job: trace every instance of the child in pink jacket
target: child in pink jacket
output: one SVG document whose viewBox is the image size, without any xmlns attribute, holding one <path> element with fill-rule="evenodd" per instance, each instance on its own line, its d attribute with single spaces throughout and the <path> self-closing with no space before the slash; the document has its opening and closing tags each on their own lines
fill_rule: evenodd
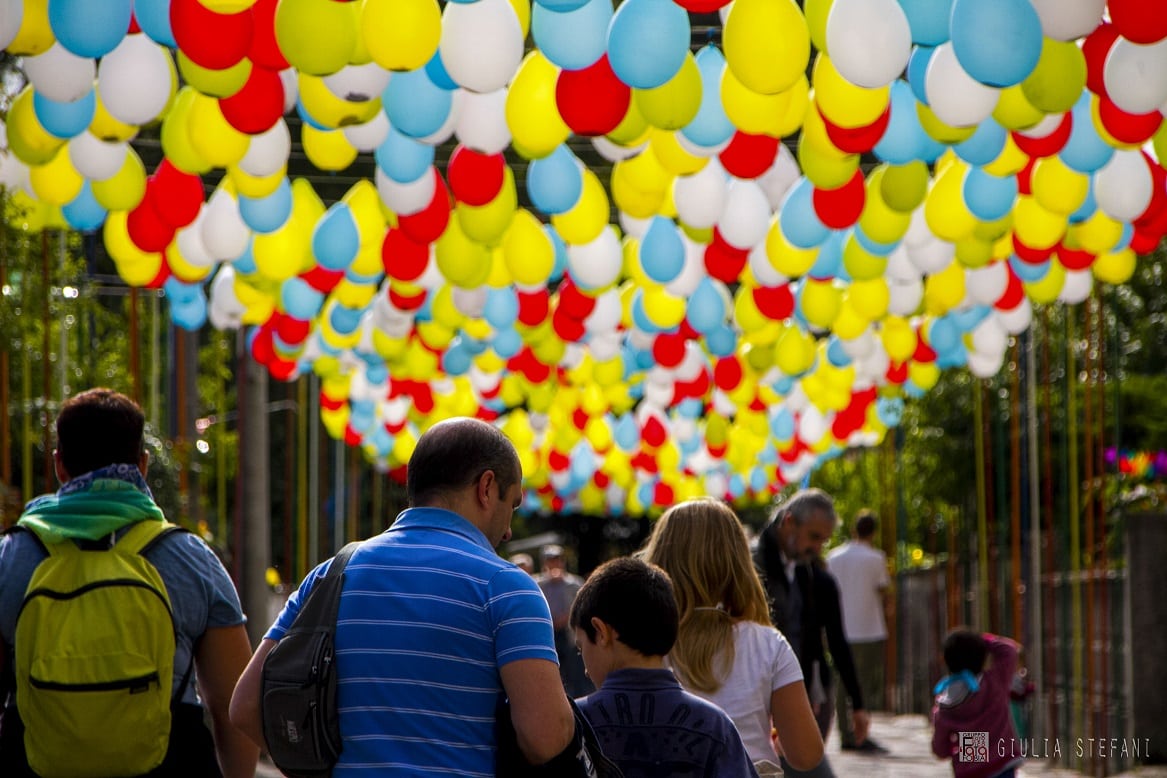
<svg viewBox="0 0 1167 778">
<path fill-rule="evenodd" d="M 935 702 L 932 714 L 934 729 L 932 748 L 938 758 L 952 760 L 954 778 L 1013 778 L 1017 766 L 1024 762 L 1016 745 L 1017 738 L 1010 712 L 1010 686 L 1018 664 L 1019 645 L 1012 640 L 988 633 L 979 634 L 966 628 L 951 631 L 944 642 L 944 657 L 950 673 L 937 684 Z"/>
</svg>

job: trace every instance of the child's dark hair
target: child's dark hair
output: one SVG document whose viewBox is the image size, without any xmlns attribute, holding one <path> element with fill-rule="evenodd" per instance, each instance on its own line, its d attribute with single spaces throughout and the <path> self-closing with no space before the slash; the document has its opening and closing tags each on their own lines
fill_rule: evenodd
<svg viewBox="0 0 1167 778">
<path fill-rule="evenodd" d="M 966 627 L 959 627 L 949 632 L 943 644 L 943 653 L 946 664 L 951 673 L 957 673 L 966 670 L 974 674 L 980 673 L 984 667 L 988 651 L 987 645 L 981 634 Z"/>
<path fill-rule="evenodd" d="M 633 557 L 623 557 L 609 561 L 593 571 L 576 596 L 570 612 L 570 626 L 583 630 L 590 641 L 595 639 L 595 629 L 591 621 L 594 616 L 612 627 L 622 643 L 645 656 L 665 656 L 671 649 L 677 637 L 679 614 L 671 580 L 662 568 Z"/>
</svg>

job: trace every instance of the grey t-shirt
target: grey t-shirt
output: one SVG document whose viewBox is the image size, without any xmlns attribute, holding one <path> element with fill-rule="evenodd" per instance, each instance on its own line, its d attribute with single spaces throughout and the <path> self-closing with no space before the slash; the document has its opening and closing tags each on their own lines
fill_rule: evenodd
<svg viewBox="0 0 1167 778">
<path fill-rule="evenodd" d="M 169 595 L 178 635 L 173 684 L 175 692 L 191 660 L 193 643 L 209 628 L 240 625 L 245 621 L 235 586 L 216 554 L 202 539 L 189 532 L 174 532 L 164 538 L 146 553 L 147 559 L 157 568 Z M 44 555 L 31 532 L 13 532 L 0 537 L 0 635 L 11 661 L 17 617 L 31 576 Z M 191 679 L 183 693 L 182 702 L 198 703 L 192 669 Z"/>
</svg>

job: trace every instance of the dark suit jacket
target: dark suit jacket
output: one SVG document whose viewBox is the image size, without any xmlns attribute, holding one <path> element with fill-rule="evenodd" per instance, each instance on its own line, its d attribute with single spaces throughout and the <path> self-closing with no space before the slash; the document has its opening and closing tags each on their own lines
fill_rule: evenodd
<svg viewBox="0 0 1167 778">
<path fill-rule="evenodd" d="M 839 592 L 836 581 L 822 563 L 812 564 L 799 563 L 795 568 L 795 581 L 802 599 L 798 628 L 792 630 L 787 611 L 790 585 L 786 576 L 779 544 L 772 524 L 768 524 L 760 534 L 754 550 L 754 560 L 760 574 L 770 602 L 771 618 L 775 626 L 786 635 L 800 632 L 800 639 L 792 640 L 792 647 L 798 657 L 809 690 L 817 660 L 820 680 L 825 691 L 830 688 L 831 674 L 825 659 L 825 648 L 829 647 L 830 655 L 851 701 L 853 710 L 864 709 L 861 690 L 851 653 L 843 631 Z"/>
</svg>

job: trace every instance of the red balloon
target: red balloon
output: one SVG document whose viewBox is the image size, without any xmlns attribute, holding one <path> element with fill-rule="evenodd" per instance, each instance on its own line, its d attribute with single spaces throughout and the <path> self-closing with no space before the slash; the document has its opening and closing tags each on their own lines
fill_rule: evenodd
<svg viewBox="0 0 1167 778">
<path fill-rule="evenodd" d="M 643 441 L 654 448 L 661 446 L 665 441 L 667 436 L 667 431 L 663 424 L 654 416 L 649 415 L 647 418 L 641 430 L 641 436 Z"/>
<path fill-rule="evenodd" d="M 1067 111 L 1056 129 L 1044 137 L 1033 137 L 1017 132 L 1012 132 L 1012 137 L 1018 148 L 1034 159 L 1044 157 L 1052 156 L 1060 151 L 1064 147 L 1070 136 L 1072 127 L 1072 115 Z"/>
<path fill-rule="evenodd" d="M 447 175 L 451 191 L 457 200 L 471 206 L 482 206 L 492 201 L 499 193 L 504 184 L 506 163 L 502 154 L 483 154 L 459 144 L 450 156 L 447 169 Z"/>
<path fill-rule="evenodd" d="M 1157 110 L 1144 114 L 1130 114 L 1117 107 L 1109 97 L 1102 95 L 1099 99 L 1099 118 L 1103 126 L 1109 134 L 1122 143 L 1131 144 L 1141 144 L 1150 139 L 1159 128 L 1163 120 L 1163 114 Z"/>
<path fill-rule="evenodd" d="M 834 229 L 844 229 L 856 223 L 864 208 L 866 192 L 862 170 L 857 170 L 848 182 L 835 189 L 824 189 L 814 188 L 812 194 L 812 202 L 816 213 L 823 224 Z"/>
<path fill-rule="evenodd" d="M 134 244 L 144 252 L 160 252 L 166 249 L 174 238 L 175 228 L 166 223 L 153 205 L 149 187 L 145 198 L 127 214 L 127 231 Z"/>
<path fill-rule="evenodd" d="M 402 281 L 413 281 L 420 277 L 427 267 L 429 259 L 429 245 L 416 242 L 400 229 L 390 228 L 386 232 L 382 245 L 382 262 L 386 273 L 390 278 Z"/>
<path fill-rule="evenodd" d="M 1048 260 L 1053 253 L 1056 246 L 1052 246 L 1047 248 L 1037 248 L 1031 247 L 1022 242 L 1015 233 L 1012 236 L 1012 243 L 1014 250 L 1014 254 L 1022 261 L 1031 264 L 1039 264 Z"/>
<path fill-rule="evenodd" d="M 1095 30 L 1085 37 L 1081 48 L 1087 64 L 1087 75 L 1086 86 L 1092 92 L 1098 95 L 1106 95 L 1103 75 L 1106 58 L 1119 35 L 1118 29 L 1112 24 L 1102 23 Z"/>
<path fill-rule="evenodd" d="M 727 243 L 715 226 L 713 233 L 713 238 L 710 244 L 706 247 L 703 257 L 705 267 L 711 276 L 726 283 L 736 283 L 748 260 L 748 250 L 736 248 Z"/>
<path fill-rule="evenodd" d="M 145 288 L 152 289 L 162 289 L 165 283 L 170 277 L 172 272 L 163 252 L 163 260 L 155 277 L 145 284 Z"/>
<path fill-rule="evenodd" d="M 421 244 L 429 244 L 436 240 L 443 234 L 449 221 L 451 209 L 450 195 L 445 182 L 438 171 L 434 168 L 433 173 L 435 180 L 435 192 L 429 204 L 419 212 L 398 218 L 398 227 L 415 242 Z"/>
<path fill-rule="evenodd" d="M 792 315 L 795 303 L 793 295 L 788 284 L 784 284 L 774 287 L 761 286 L 753 289 L 752 293 L 755 304 L 761 313 L 773 321 L 782 321 Z"/>
<path fill-rule="evenodd" d="M 1028 195 L 1032 195 L 1032 177 L 1034 168 L 1037 160 L 1031 157 L 1026 163 L 1024 167 L 1016 174 L 1018 185 L 1019 194 Z"/>
<path fill-rule="evenodd" d="M 1133 221 L 1135 227 L 1154 221 L 1158 215 L 1167 209 L 1167 170 L 1150 157 L 1143 151 L 1144 158 L 1152 174 L 1153 183 L 1152 188 L 1152 197 L 1147 207 L 1142 214 Z"/>
<path fill-rule="evenodd" d="M 890 106 L 871 124 L 854 128 L 845 128 L 834 124 L 819 112 L 824 124 L 829 139 L 836 148 L 845 153 L 865 153 L 871 151 L 884 135 L 890 122 Z"/>
<path fill-rule="evenodd" d="M 674 488 L 661 480 L 654 485 L 653 498 L 654 505 L 665 506 L 671 506 L 675 499 L 675 493 Z"/>
<path fill-rule="evenodd" d="M 273 354 L 273 358 L 267 365 L 269 373 L 274 379 L 285 382 L 293 380 L 298 374 L 298 364 L 296 360 L 290 360 L 284 359 Z M 359 436 L 357 442 L 361 442 Z"/>
<path fill-rule="evenodd" d="M 676 0 L 678 5 L 693 13 L 711 13 L 716 11 L 728 4 L 729 0 Z"/>
<path fill-rule="evenodd" d="M 753 135 L 737 130 L 734 134 L 729 143 L 718 155 L 724 169 L 736 178 L 749 179 L 757 178 L 771 168 L 777 155 L 780 139 L 765 134 Z"/>
<path fill-rule="evenodd" d="M 195 64 L 207 69 L 220 70 L 228 68 L 236 64 L 246 56 L 252 43 L 254 27 L 250 9 L 233 14 L 221 14 L 210 10 L 197 0 L 170 0 L 170 23 L 178 48 Z"/>
<path fill-rule="evenodd" d="M 1080 249 L 1071 249 L 1061 244 L 1056 247 L 1056 251 L 1058 262 L 1067 270 L 1084 270 L 1090 267 L 1096 259 L 1095 255 L 1087 251 Z"/>
<path fill-rule="evenodd" d="M 1133 43 L 1140 44 L 1153 44 L 1167 37 L 1167 14 L 1161 0 L 1109 0 L 1108 7 L 1110 19 L 1121 35 Z"/>
<path fill-rule="evenodd" d="M 429 290 L 423 289 L 412 295 L 405 294 L 390 286 L 388 293 L 389 298 L 394 307 L 401 311 L 410 311 L 418 309 L 424 304 Z"/>
<path fill-rule="evenodd" d="M 578 342 L 585 335 L 585 328 L 582 321 L 574 318 L 559 306 L 552 315 L 552 328 L 559 337 L 566 342 Z"/>
<path fill-rule="evenodd" d="M 289 64 L 279 48 L 274 29 L 274 16 L 279 0 L 258 0 L 251 7 L 254 31 L 250 47 L 247 55 L 254 64 L 275 71 L 286 69 Z"/>
<path fill-rule="evenodd" d="M 340 281 L 345 275 L 344 270 L 331 270 L 317 265 L 311 269 L 300 274 L 300 277 L 314 289 L 324 293 L 328 293 L 338 285 Z"/>
<path fill-rule="evenodd" d="M 264 365 L 268 365 L 274 357 L 273 330 L 266 324 L 254 331 L 254 337 L 251 342 L 250 346 L 250 350 L 253 357 L 257 362 Z"/>
<path fill-rule="evenodd" d="M 182 171 L 173 165 L 168 159 L 164 158 L 155 170 L 152 185 L 156 192 L 152 200 L 159 217 L 170 226 L 176 229 L 186 227 L 195 220 L 203 204 L 204 192 L 203 182 L 199 175 Z"/>
<path fill-rule="evenodd" d="M 1021 303 L 1025 296 L 1025 291 L 1021 280 L 1011 268 L 1007 266 L 1008 272 L 1008 282 L 1005 290 L 994 304 L 994 307 L 1000 310 L 1012 310 Z"/>
<path fill-rule="evenodd" d="M 577 136 L 597 136 L 606 134 L 616 128 L 627 114 L 631 99 L 631 89 L 618 78 L 611 68 L 605 53 L 598 61 L 584 69 L 572 71 L 562 70 L 556 82 L 556 103 L 561 117 Z"/>
<path fill-rule="evenodd" d="M 542 323 L 547 317 L 549 310 L 549 294 L 546 289 L 530 292 L 518 291 L 517 295 L 519 306 L 518 321 L 528 326 L 533 327 Z"/>
<path fill-rule="evenodd" d="M 731 391 L 739 385 L 743 377 L 744 372 L 739 358 L 735 355 L 729 355 L 719 359 L 714 368 L 714 382 L 718 388 L 724 391 Z"/>
<path fill-rule="evenodd" d="M 595 307 L 596 301 L 594 297 L 584 294 L 569 278 L 565 278 L 557 290 L 558 298 L 557 310 L 563 310 L 565 314 L 581 321 L 591 314 Z"/>
<path fill-rule="evenodd" d="M 294 345 L 304 342 L 311 330 L 311 323 L 285 314 L 280 314 L 275 325 L 275 331 L 282 341 L 290 345 Z"/>
<path fill-rule="evenodd" d="M 252 135 L 259 134 L 269 129 L 277 122 L 284 112 L 284 87 L 278 72 L 257 65 L 252 68 L 247 80 L 241 89 L 233 95 L 219 100 L 220 108 L 224 117 L 231 126 L 241 132 Z"/>
<path fill-rule="evenodd" d="M 653 357 L 657 364 L 667 368 L 674 368 L 681 364 L 685 355 L 685 338 L 678 334 L 661 333 L 655 338 L 652 349 Z"/>
</svg>

